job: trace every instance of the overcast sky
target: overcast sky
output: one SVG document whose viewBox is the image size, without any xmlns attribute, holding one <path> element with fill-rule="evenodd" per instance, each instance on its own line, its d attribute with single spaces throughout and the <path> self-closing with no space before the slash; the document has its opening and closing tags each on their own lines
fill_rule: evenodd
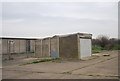
<svg viewBox="0 0 120 81">
<path fill-rule="evenodd" d="M 118 7 L 117 2 L 37 2 L 13 2 L 9 3 L 3 2 L 5 3 L 0 4 L 0 7 L 2 4 L 2 36 L 22 37 L 40 37 L 40 38 L 49 36 L 60 35 L 75 33 L 89 33 L 93 34 L 93 38 L 94 38 L 101 34 L 107 35 L 111 37 L 117 38 L 118 36 Z M 1 18 L 0 20 L 1 22 Z"/>
</svg>

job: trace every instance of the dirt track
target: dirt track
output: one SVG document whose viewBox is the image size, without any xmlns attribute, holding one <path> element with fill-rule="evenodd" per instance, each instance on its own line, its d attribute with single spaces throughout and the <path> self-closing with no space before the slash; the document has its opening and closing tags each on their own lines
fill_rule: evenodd
<svg viewBox="0 0 120 81">
<path fill-rule="evenodd" d="M 118 78 L 118 51 L 110 51 L 106 52 L 103 52 L 96 55 L 92 57 L 84 59 L 85 60 L 62 60 L 54 62 L 46 62 L 34 64 L 25 65 L 21 66 L 18 64 L 20 64 L 32 61 L 34 59 L 28 59 L 14 60 L 3 62 L 3 78 L 6 79 L 114 79 Z M 103 54 L 110 54 L 110 56 L 103 56 Z M 36 60 L 35 58 L 34 60 Z"/>
</svg>

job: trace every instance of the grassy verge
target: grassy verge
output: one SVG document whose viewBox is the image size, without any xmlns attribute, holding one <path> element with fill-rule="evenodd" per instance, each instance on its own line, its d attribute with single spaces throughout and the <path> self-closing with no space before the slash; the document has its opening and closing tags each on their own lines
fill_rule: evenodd
<svg viewBox="0 0 120 81">
<path fill-rule="evenodd" d="M 61 59 L 59 58 L 53 58 L 51 59 L 47 59 L 35 61 L 27 63 L 21 64 L 20 66 L 24 65 L 33 64 L 44 62 L 52 61 Z"/>
<path fill-rule="evenodd" d="M 100 53 L 99 49 L 100 50 L 103 48 L 97 45 L 93 45 L 95 46 L 92 46 L 92 53 Z"/>
<path fill-rule="evenodd" d="M 104 48 L 98 45 L 93 45 L 92 47 L 92 51 L 93 55 L 95 53 L 100 53 L 100 50 L 112 51 L 113 50 L 120 50 L 120 45 L 108 46 L 104 47 Z"/>
</svg>

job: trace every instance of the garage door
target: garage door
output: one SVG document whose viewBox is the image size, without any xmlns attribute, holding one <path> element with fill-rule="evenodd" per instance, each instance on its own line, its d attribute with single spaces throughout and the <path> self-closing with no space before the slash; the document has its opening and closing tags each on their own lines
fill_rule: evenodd
<svg viewBox="0 0 120 81">
<path fill-rule="evenodd" d="M 91 56 L 91 39 L 84 39 L 80 38 L 80 58 L 87 57 L 87 56 Z"/>
</svg>

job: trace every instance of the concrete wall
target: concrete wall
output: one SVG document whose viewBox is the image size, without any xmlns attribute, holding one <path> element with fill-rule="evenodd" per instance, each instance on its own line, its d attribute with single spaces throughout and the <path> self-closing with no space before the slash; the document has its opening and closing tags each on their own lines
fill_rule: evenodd
<svg viewBox="0 0 120 81">
<path fill-rule="evenodd" d="M 35 57 L 42 57 L 42 40 L 36 40 L 35 43 Z"/>
<path fill-rule="evenodd" d="M 46 38 L 42 40 L 42 56 L 45 57 L 50 57 L 50 38 Z"/>
<path fill-rule="evenodd" d="M 0 56 L 2 53 L 2 39 L 0 39 Z"/>
<path fill-rule="evenodd" d="M 6 39 L 3 40 L 2 38 L 2 54 L 7 54 L 8 52 L 8 40 Z"/>
<path fill-rule="evenodd" d="M 50 39 L 50 56 L 53 57 L 59 57 L 59 37 L 57 36 L 53 37 Z"/>
<path fill-rule="evenodd" d="M 74 34 L 72 35 L 60 37 L 59 42 L 59 53 L 60 57 L 69 58 L 78 58 L 78 43 L 77 34 Z"/>
<path fill-rule="evenodd" d="M 26 40 L 20 40 L 20 53 L 26 53 Z"/>
<path fill-rule="evenodd" d="M 20 53 L 20 40 L 12 40 L 14 41 L 14 45 L 13 50 L 14 48 L 14 53 Z"/>
<path fill-rule="evenodd" d="M 31 52 L 35 52 L 35 40 L 30 40 L 30 50 Z"/>
<path fill-rule="evenodd" d="M 80 38 L 87 38 L 91 39 L 92 35 L 90 34 L 86 34 L 76 33 L 78 34 L 74 34 L 63 36 L 56 36 L 49 38 L 42 39 L 40 40 L 36 40 L 35 49 L 35 56 L 38 57 L 56 57 L 71 58 L 79 58 L 80 60 Z"/>
<path fill-rule="evenodd" d="M 36 40 L 35 45 L 35 57 L 59 57 L 59 37 L 55 36 L 56 37 L 42 39 L 40 40 Z"/>
<path fill-rule="evenodd" d="M 26 40 L 19 39 L 2 39 L 2 54 L 16 53 L 26 53 Z M 30 52 L 35 52 L 35 40 L 30 40 L 31 44 L 30 42 L 30 48 L 31 46 L 30 50 L 31 48 Z M 13 44 L 9 44 L 9 40 L 10 42 L 12 40 L 13 42 Z"/>
</svg>

